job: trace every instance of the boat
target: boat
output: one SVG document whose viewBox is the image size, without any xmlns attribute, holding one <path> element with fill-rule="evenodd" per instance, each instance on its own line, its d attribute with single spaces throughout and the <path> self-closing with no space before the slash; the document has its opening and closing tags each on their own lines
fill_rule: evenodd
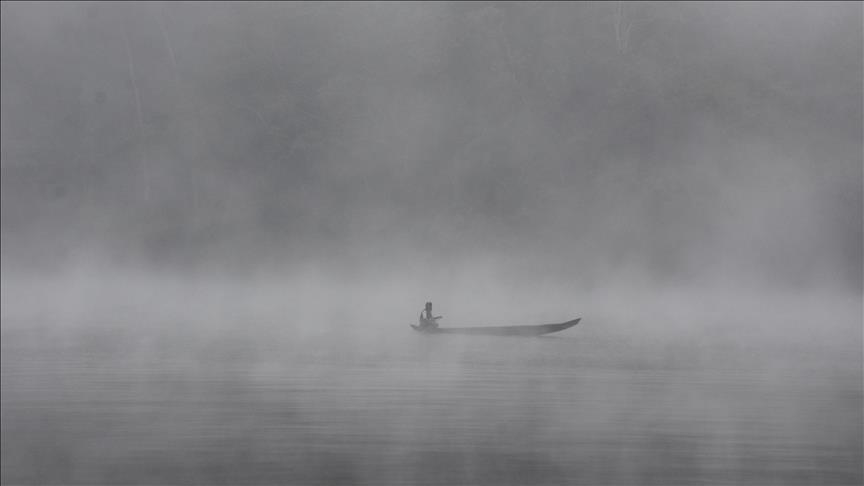
<svg viewBox="0 0 864 486">
<path fill-rule="evenodd" d="M 516 336 L 537 336 L 561 331 L 574 326 L 580 322 L 581 318 L 577 318 L 572 320 L 560 323 L 532 325 L 494 326 L 447 328 L 430 327 L 422 328 L 416 325 L 410 325 L 415 330 L 424 334 L 452 334 L 475 335 Z"/>
</svg>

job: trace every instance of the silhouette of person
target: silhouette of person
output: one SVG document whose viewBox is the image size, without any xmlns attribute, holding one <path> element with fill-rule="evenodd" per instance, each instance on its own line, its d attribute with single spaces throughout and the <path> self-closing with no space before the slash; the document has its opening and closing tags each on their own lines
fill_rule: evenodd
<svg viewBox="0 0 864 486">
<path fill-rule="evenodd" d="M 437 320 L 441 319 L 443 316 L 433 316 L 432 311 L 432 302 L 427 302 L 424 309 L 421 312 L 419 319 L 420 328 L 429 328 L 427 327 L 437 328 L 438 326 Z"/>
</svg>

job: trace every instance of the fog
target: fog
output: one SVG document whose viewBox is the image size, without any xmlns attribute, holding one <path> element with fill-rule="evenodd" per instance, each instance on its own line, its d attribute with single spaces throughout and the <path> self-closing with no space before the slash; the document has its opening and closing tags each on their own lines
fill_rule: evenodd
<svg viewBox="0 0 864 486">
<path fill-rule="evenodd" d="M 306 3 L 3 2 L 0 72 L 2 177 L 2 482 L 6 484 L 358 484 L 696 484 L 860 484 L 862 480 L 862 303 L 864 262 L 862 6 L 855 2 Z M 533 339 L 426 337 L 410 330 L 425 301 L 433 301 L 445 327 L 551 323 L 582 317 L 580 325 L 553 337 Z"/>
</svg>

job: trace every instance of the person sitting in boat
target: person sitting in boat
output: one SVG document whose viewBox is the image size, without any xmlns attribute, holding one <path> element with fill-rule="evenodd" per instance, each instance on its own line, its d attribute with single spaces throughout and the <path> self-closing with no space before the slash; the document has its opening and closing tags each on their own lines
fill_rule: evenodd
<svg viewBox="0 0 864 486">
<path fill-rule="evenodd" d="M 426 302 L 424 310 L 422 310 L 419 319 L 419 326 L 421 329 L 432 328 L 437 328 L 438 326 L 437 320 L 441 319 L 443 316 L 432 316 L 432 302 Z"/>
</svg>

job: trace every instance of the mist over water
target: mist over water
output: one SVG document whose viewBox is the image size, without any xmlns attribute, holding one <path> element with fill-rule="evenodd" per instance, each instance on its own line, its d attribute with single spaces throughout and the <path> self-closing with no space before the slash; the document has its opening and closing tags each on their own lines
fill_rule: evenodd
<svg viewBox="0 0 864 486">
<path fill-rule="evenodd" d="M 2 8 L 2 124 L 2 243 L 0 279 L 2 302 L 2 483 L 7 484 L 862 484 L 862 387 L 862 211 L 862 12 L 860 3 L 214 3 L 3 3 Z M 577 327 L 542 338 L 424 336 L 408 328 L 431 299 L 444 327 L 541 324 L 583 318 Z"/>
</svg>

